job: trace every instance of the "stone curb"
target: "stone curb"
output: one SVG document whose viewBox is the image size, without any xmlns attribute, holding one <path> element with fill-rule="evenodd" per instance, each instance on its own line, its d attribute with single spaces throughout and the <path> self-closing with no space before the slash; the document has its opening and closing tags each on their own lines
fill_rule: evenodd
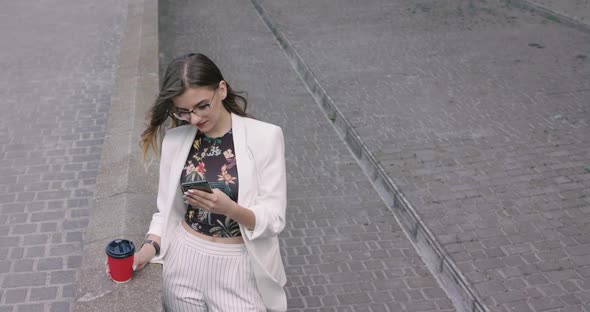
<svg viewBox="0 0 590 312">
<path fill-rule="evenodd" d="M 518 8 L 531 10 L 543 17 L 549 20 L 554 21 L 581 31 L 588 33 L 590 33 L 590 23 L 582 21 L 550 8 L 527 0 L 503 0 L 508 4 Z"/>
<path fill-rule="evenodd" d="M 82 264 L 74 311 L 161 311 L 161 269 L 159 265 L 149 265 L 142 271 L 135 273 L 132 280 L 124 284 L 117 284 L 106 277 L 104 264 L 105 258 L 105 246 L 111 239 L 122 238 L 132 240 L 139 249 L 155 208 L 155 195 L 157 191 L 157 163 L 151 164 L 149 174 L 139 160 L 139 137 L 145 126 L 145 115 L 154 100 L 158 84 L 158 0 L 128 0 L 127 25 L 122 41 L 106 132 L 97 179 L 96 202 L 91 210 L 90 221 L 85 235 Z"/>
<path fill-rule="evenodd" d="M 431 232 L 413 207 L 408 201 L 369 150 L 350 123 L 336 106 L 308 67 L 303 61 L 288 39 L 277 27 L 258 0 L 251 0 L 261 18 L 273 34 L 304 83 L 318 104 L 324 111 L 338 133 L 346 143 L 375 188 L 406 233 L 430 271 L 437 279 L 458 311 L 485 312 L 490 311 L 473 287 L 461 272 L 442 246 Z"/>
</svg>

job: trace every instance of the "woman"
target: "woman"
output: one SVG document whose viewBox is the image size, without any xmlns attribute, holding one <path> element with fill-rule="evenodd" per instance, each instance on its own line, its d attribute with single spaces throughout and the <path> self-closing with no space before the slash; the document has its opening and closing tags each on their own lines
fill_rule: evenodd
<svg viewBox="0 0 590 312">
<path fill-rule="evenodd" d="M 151 121 L 140 139 L 144 160 L 149 149 L 157 151 L 158 138 L 168 117 L 172 117 L 172 129 L 167 130 L 161 146 L 159 186 L 157 202 L 158 212 L 154 214 L 144 243 L 135 256 L 136 270 L 142 269 L 148 262 L 163 264 L 163 304 L 166 311 L 286 311 L 286 297 L 283 288 L 286 278 L 279 251 L 278 235 L 285 226 L 286 192 L 286 177 L 283 134 L 279 127 L 250 118 L 245 111 L 247 104 L 246 99 L 236 93 L 224 79 L 218 67 L 205 55 L 192 53 L 173 60 L 166 70 L 159 95 L 151 111 Z M 197 190 L 181 191 L 180 183 L 207 180 L 212 188 L 213 193 Z"/>
</svg>

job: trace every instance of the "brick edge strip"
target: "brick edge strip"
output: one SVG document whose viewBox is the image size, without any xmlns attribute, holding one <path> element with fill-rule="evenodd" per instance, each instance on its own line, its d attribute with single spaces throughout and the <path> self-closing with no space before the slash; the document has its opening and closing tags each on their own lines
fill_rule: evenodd
<svg viewBox="0 0 590 312">
<path fill-rule="evenodd" d="M 540 5 L 527 0 L 502 0 L 509 5 L 517 8 L 530 10 L 551 21 L 557 22 L 567 26 L 578 30 L 586 33 L 590 33 L 590 24 L 588 24 L 575 18 L 568 16 L 565 14 Z"/>
</svg>

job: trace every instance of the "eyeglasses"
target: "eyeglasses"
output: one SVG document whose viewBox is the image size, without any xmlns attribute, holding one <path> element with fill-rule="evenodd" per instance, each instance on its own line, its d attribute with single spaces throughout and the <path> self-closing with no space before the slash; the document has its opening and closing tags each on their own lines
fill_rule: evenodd
<svg viewBox="0 0 590 312">
<path fill-rule="evenodd" d="M 191 110 L 185 110 L 176 108 L 176 107 L 171 110 L 171 114 L 169 111 L 170 116 L 180 120 L 190 122 L 191 116 L 191 114 L 194 114 L 200 117 L 210 108 L 212 102 L 214 97 L 215 97 L 215 91 L 214 93 L 211 99 L 210 99 L 208 103 L 204 104 L 197 105 Z"/>
</svg>

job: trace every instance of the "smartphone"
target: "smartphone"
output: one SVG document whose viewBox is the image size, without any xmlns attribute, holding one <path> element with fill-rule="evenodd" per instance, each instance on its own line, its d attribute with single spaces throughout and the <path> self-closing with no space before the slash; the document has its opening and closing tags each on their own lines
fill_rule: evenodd
<svg viewBox="0 0 590 312">
<path fill-rule="evenodd" d="M 196 181 L 192 182 L 186 182 L 181 184 L 181 186 L 183 193 L 188 191 L 190 189 L 196 189 L 210 193 L 214 193 L 213 192 L 208 181 Z"/>
</svg>

